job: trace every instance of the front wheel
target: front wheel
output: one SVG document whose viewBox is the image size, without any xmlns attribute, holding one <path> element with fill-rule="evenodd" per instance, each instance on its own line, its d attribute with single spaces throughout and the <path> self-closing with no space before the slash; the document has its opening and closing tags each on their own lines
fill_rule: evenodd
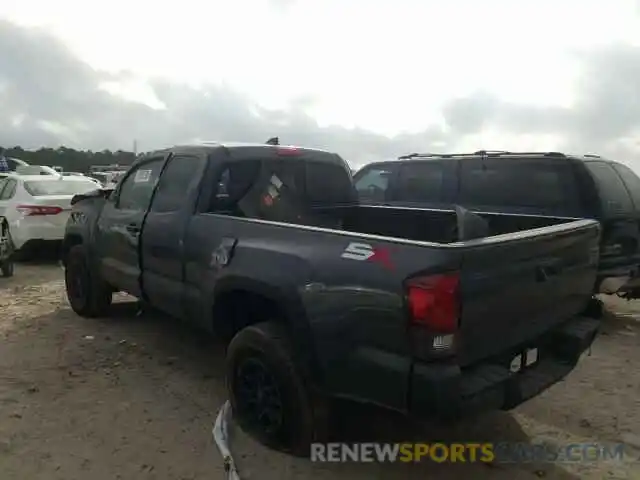
<svg viewBox="0 0 640 480">
<path fill-rule="evenodd" d="M 65 284 L 68 301 L 72 309 L 79 315 L 86 317 L 95 317 L 104 316 L 108 313 L 112 300 L 112 290 L 109 285 L 104 282 L 96 272 L 92 272 L 89 266 L 86 248 L 82 245 L 76 245 L 71 248 L 68 254 L 65 270 Z"/>
<path fill-rule="evenodd" d="M 233 414 L 241 428 L 267 447 L 301 456 L 309 456 L 311 443 L 320 440 L 323 436 L 328 423 L 325 418 L 321 418 L 321 413 L 326 413 L 323 402 L 310 392 L 302 373 L 303 369 L 294 362 L 294 354 L 287 334 L 283 327 L 276 322 L 264 322 L 242 329 L 232 340 L 227 350 L 226 368 L 227 386 Z"/>
</svg>

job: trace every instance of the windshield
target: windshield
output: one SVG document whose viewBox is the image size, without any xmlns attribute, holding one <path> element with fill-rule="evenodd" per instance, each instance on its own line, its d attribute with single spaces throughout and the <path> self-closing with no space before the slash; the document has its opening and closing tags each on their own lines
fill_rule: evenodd
<svg viewBox="0 0 640 480">
<path fill-rule="evenodd" d="M 61 195 L 72 195 L 84 193 L 100 188 L 96 183 L 89 180 L 52 180 L 44 181 L 34 180 L 32 181 L 25 181 L 24 186 L 28 193 L 34 196 Z"/>
</svg>

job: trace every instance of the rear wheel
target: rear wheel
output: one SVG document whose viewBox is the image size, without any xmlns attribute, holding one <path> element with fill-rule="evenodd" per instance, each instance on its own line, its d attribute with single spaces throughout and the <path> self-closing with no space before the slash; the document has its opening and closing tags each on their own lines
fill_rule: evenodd
<svg viewBox="0 0 640 480">
<path fill-rule="evenodd" d="M 264 322 L 244 328 L 233 339 L 228 347 L 226 365 L 227 386 L 233 414 L 242 429 L 268 447 L 302 456 L 308 456 L 310 452 L 310 444 L 324 437 L 327 424 L 325 403 L 312 394 L 304 378 L 303 371 L 294 361 L 294 354 L 287 333 L 277 322 Z"/>
<path fill-rule="evenodd" d="M 113 292 L 109 285 L 95 272 L 91 272 L 85 247 L 82 245 L 76 245 L 71 248 L 68 254 L 65 270 L 65 282 L 67 297 L 71 307 L 77 314 L 86 317 L 97 317 L 107 315 L 112 301 Z"/>
</svg>

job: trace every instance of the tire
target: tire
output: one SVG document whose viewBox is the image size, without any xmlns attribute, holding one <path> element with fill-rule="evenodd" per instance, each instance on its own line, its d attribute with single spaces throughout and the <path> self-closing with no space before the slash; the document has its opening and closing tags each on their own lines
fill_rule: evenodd
<svg viewBox="0 0 640 480">
<path fill-rule="evenodd" d="M 112 300 L 112 290 L 109 285 L 100 278 L 89 266 L 86 250 L 83 245 L 76 245 L 71 248 L 68 254 L 65 270 L 65 284 L 67 297 L 70 305 L 74 312 L 81 316 L 91 318 L 105 316 L 109 313 L 110 307 Z"/>
<path fill-rule="evenodd" d="M 309 456 L 311 443 L 322 440 L 326 435 L 326 428 L 328 424 L 326 404 L 316 395 L 311 393 L 300 367 L 295 363 L 293 350 L 287 334 L 283 327 L 275 322 L 264 322 L 244 328 L 233 338 L 228 347 L 226 361 L 226 375 L 228 392 L 233 414 L 240 428 L 267 447 L 299 456 Z M 271 421 L 259 422 L 259 405 L 270 404 L 274 406 Z M 251 379 L 259 378 L 262 374 L 262 394 L 255 394 L 260 388 L 255 388 L 251 394 Z M 261 420 L 266 420 L 264 414 Z"/>
<path fill-rule="evenodd" d="M 14 245 L 11 234 L 9 230 L 9 225 L 4 220 L 0 226 L 1 230 L 1 235 L 7 239 L 9 252 L 10 252 L 8 262 L 12 262 L 16 260 L 16 253 Z"/>
<path fill-rule="evenodd" d="M 13 259 L 8 259 L 1 263 L 0 268 L 3 277 L 8 278 L 8 277 L 12 277 L 14 274 L 14 264 L 12 260 Z"/>
<path fill-rule="evenodd" d="M 589 301 L 583 313 L 587 317 L 597 319 L 602 319 L 604 315 L 604 310 L 605 310 L 603 302 L 599 299 L 593 296 Z"/>
</svg>

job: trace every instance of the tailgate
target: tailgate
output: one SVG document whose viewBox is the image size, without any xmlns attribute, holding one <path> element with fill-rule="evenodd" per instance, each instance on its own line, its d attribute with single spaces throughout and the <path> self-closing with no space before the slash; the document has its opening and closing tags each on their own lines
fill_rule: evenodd
<svg viewBox="0 0 640 480">
<path fill-rule="evenodd" d="M 581 312 L 592 295 L 597 269 L 600 228 L 597 222 L 590 220 L 579 220 L 558 225 L 507 235 L 492 237 L 469 243 L 463 254 L 461 281 L 462 307 L 457 351 L 460 364 L 465 365 L 505 352 L 534 340 L 544 332 Z"/>
</svg>

